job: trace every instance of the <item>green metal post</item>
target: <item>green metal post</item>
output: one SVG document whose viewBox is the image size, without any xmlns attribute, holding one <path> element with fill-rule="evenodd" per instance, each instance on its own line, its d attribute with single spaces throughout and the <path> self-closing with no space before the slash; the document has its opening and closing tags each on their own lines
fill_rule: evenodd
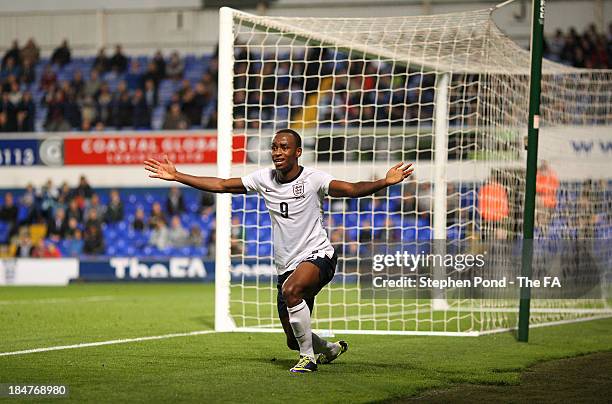
<svg viewBox="0 0 612 404">
<path fill-rule="evenodd" d="M 545 0 L 533 0 L 531 56 L 530 92 L 529 101 L 528 136 L 528 142 L 525 195 L 523 230 L 523 246 L 521 276 L 531 279 L 532 273 L 533 243 L 537 165 L 540 104 L 543 43 L 543 36 L 545 5 Z M 530 301 L 531 295 L 530 287 L 527 285 L 521 288 L 520 299 L 519 317 L 518 340 L 522 342 L 527 342 L 529 333 Z"/>
</svg>

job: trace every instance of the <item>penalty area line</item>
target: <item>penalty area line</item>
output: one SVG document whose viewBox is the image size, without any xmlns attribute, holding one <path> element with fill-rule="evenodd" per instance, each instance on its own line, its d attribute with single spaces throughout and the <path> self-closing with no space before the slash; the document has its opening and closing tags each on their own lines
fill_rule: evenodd
<svg viewBox="0 0 612 404">
<path fill-rule="evenodd" d="M 34 353 L 81 348 L 94 347 L 107 345 L 124 344 L 129 343 L 173 338 L 193 336 L 216 333 L 214 330 L 199 330 L 201 331 L 196 331 L 181 333 L 175 333 L 162 335 L 142 337 L 102 341 L 69 345 L 47 347 L 30 349 L 10 352 L 1 352 L 0 357 L 5 356 L 21 355 Z"/>
</svg>

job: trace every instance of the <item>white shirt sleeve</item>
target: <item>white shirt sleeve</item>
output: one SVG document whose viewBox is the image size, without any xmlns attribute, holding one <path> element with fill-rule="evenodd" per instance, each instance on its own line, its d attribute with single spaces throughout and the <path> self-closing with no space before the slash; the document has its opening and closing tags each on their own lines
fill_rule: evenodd
<svg viewBox="0 0 612 404">
<path fill-rule="evenodd" d="M 329 193 L 329 185 L 332 180 L 334 180 L 333 176 L 325 172 L 317 170 L 315 178 L 316 178 L 316 185 L 318 188 L 319 192 L 323 195 L 328 195 Z"/>
<path fill-rule="evenodd" d="M 242 182 L 248 193 L 249 192 L 260 192 L 262 185 L 262 174 L 266 169 L 261 169 L 253 172 L 245 176 L 241 177 Z"/>
</svg>

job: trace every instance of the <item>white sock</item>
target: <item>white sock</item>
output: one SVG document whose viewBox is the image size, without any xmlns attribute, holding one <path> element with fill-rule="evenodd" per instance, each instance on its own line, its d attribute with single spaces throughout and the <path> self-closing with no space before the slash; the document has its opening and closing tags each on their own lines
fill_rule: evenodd
<svg viewBox="0 0 612 404">
<path fill-rule="evenodd" d="M 300 355 L 305 355 L 309 357 L 314 361 L 315 359 L 313 347 L 313 341 L 311 327 L 310 311 L 305 301 L 303 299 L 299 304 L 293 307 L 288 307 L 289 320 L 295 337 L 298 342 L 300 349 Z"/>
<path fill-rule="evenodd" d="M 337 353 L 337 349 L 338 349 L 337 345 L 322 338 L 313 332 L 312 335 L 312 341 L 314 352 L 318 354 L 321 353 L 325 354 L 326 356 Z"/>
</svg>

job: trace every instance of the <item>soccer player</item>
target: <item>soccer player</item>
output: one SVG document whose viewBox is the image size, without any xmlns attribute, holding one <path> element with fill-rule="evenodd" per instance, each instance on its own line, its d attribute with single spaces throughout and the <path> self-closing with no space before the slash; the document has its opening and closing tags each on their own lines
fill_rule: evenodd
<svg viewBox="0 0 612 404">
<path fill-rule="evenodd" d="M 360 197 L 372 194 L 384 188 L 401 182 L 413 172 L 410 164 L 398 163 L 389 170 L 384 179 L 352 183 L 334 179 L 331 175 L 315 169 L 299 166 L 298 160 L 302 153 L 300 134 L 290 129 L 280 129 L 274 136 L 271 147 L 271 151 L 274 168 L 262 168 L 242 178 L 223 179 L 215 177 L 197 177 L 177 171 L 173 163 L 165 156 L 165 163 L 149 158 L 144 163 L 145 169 L 151 172 L 150 177 L 179 182 L 207 192 L 243 194 L 249 192 L 257 192 L 263 197 L 270 214 L 273 228 L 274 260 L 278 273 L 278 291 L 277 302 L 279 317 L 286 335 L 288 348 L 300 351 L 299 362 L 289 371 L 300 373 L 317 371 L 317 363 L 328 363 L 334 360 L 348 349 L 346 341 L 328 342 L 311 331 L 311 314 L 313 310 L 315 296 L 334 276 L 337 258 L 322 223 L 322 202 L 325 195 L 336 197 Z"/>
</svg>

